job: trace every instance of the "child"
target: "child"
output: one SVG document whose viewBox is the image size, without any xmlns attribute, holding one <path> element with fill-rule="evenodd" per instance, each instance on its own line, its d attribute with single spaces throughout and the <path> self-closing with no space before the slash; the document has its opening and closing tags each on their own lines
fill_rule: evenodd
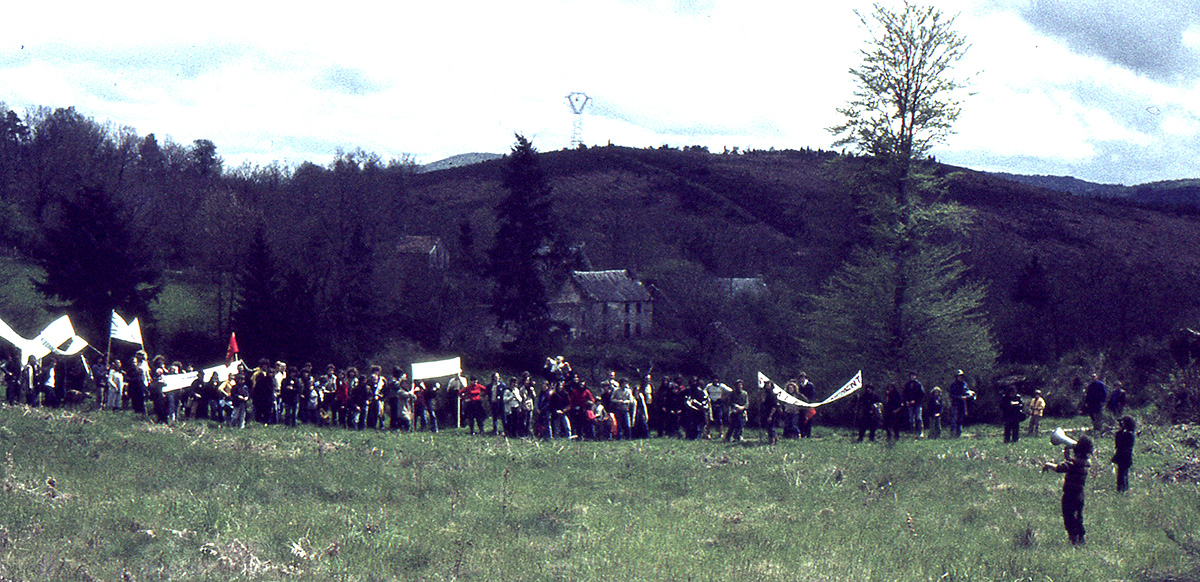
<svg viewBox="0 0 1200 582">
<path fill-rule="evenodd" d="M 1132 462 L 1132 455 L 1135 441 L 1136 423 L 1132 417 L 1125 415 L 1120 418 L 1118 431 L 1114 436 L 1116 452 L 1110 461 L 1117 465 L 1117 492 L 1126 492 L 1129 487 L 1128 477 Z"/>
<path fill-rule="evenodd" d="M 1082 436 L 1074 447 L 1067 447 L 1064 451 L 1066 460 L 1058 464 L 1048 462 L 1043 465 L 1042 472 L 1051 471 L 1065 473 L 1061 505 L 1065 529 L 1072 545 L 1082 545 L 1085 541 L 1085 532 L 1082 513 L 1084 505 L 1084 488 L 1090 464 L 1088 458 L 1093 450 L 1093 443 L 1089 437 Z"/>
<path fill-rule="evenodd" d="M 1029 403 L 1030 423 L 1027 434 L 1035 436 L 1040 435 L 1040 421 L 1044 413 L 1046 405 L 1045 399 L 1043 398 L 1041 390 L 1035 390 L 1033 397 Z"/>
</svg>

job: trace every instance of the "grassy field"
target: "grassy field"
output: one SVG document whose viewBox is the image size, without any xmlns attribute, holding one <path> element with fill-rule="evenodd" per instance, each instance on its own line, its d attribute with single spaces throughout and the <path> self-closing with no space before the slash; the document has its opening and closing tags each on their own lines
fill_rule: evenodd
<svg viewBox="0 0 1200 582">
<path fill-rule="evenodd" d="M 1101 439 L 1085 510 L 1090 542 L 1076 549 L 1068 545 L 1059 514 L 1060 475 L 1039 473 L 1040 464 L 1061 454 L 1044 437 L 1003 445 L 998 431 L 986 426 L 976 438 L 856 444 L 847 432 L 819 427 L 813 440 L 764 446 L 757 431 L 743 444 L 665 439 L 631 442 L 533 442 L 469 436 L 457 430 L 407 434 L 258 426 L 237 431 L 202 420 L 158 427 L 124 412 L 65 412 L 19 407 L 0 410 L 0 580 L 645 580 L 1195 580 L 1200 556 L 1200 489 L 1195 481 L 1165 482 L 1159 477 L 1196 456 L 1198 429 L 1149 427 L 1138 437 L 1132 491 L 1118 496 L 1110 468 L 1111 438 Z"/>
</svg>

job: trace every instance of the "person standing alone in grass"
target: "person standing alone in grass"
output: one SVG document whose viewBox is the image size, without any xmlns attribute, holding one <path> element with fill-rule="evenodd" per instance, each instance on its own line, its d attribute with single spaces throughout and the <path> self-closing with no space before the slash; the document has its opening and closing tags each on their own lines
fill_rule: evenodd
<svg viewBox="0 0 1200 582">
<path fill-rule="evenodd" d="M 1061 505 L 1064 525 L 1072 545 L 1081 545 L 1085 543 L 1085 530 L 1083 522 L 1084 489 L 1090 464 L 1088 458 L 1093 450 L 1092 440 L 1086 436 L 1082 436 L 1074 447 L 1067 447 L 1064 452 L 1066 460 L 1057 464 L 1048 462 L 1043 465 L 1042 472 L 1052 471 L 1064 474 L 1063 491 Z"/>
<path fill-rule="evenodd" d="M 1129 487 L 1129 473 L 1132 463 L 1132 457 L 1135 440 L 1136 424 L 1132 417 L 1125 415 L 1119 419 L 1119 430 L 1114 434 L 1115 453 L 1111 460 L 1117 469 L 1117 492 L 1126 492 Z"/>
<path fill-rule="evenodd" d="M 1029 404 L 1030 420 L 1030 424 L 1028 430 L 1029 435 L 1037 436 L 1040 432 L 1040 422 L 1045 410 L 1046 404 L 1045 400 L 1042 394 L 1041 390 L 1035 390 L 1032 398 Z"/>
</svg>

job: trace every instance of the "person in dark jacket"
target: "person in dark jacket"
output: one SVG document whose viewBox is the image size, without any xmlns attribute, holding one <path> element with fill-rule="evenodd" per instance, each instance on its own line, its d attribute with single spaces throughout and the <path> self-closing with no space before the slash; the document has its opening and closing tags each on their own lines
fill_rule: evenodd
<svg viewBox="0 0 1200 582">
<path fill-rule="evenodd" d="M 918 380 L 916 370 L 909 372 L 909 380 L 905 385 L 902 392 L 904 407 L 907 412 L 907 419 L 909 427 L 919 438 L 924 437 L 924 431 L 922 409 L 926 394 L 922 384 Z"/>
<path fill-rule="evenodd" d="M 1092 422 L 1094 431 L 1098 431 L 1102 430 L 1104 423 L 1104 408 L 1108 395 L 1108 390 L 1106 385 L 1099 377 L 1099 373 L 1093 373 L 1092 380 L 1085 389 L 1084 399 L 1082 408 L 1084 413 L 1090 415 Z"/>
<path fill-rule="evenodd" d="M 1074 447 L 1067 447 L 1064 452 L 1066 460 L 1057 464 L 1048 462 L 1043 465 L 1042 472 L 1052 471 L 1064 474 L 1063 491 L 1061 505 L 1064 525 L 1072 545 L 1080 545 L 1085 543 L 1085 530 L 1082 511 L 1084 507 L 1085 495 L 1084 491 L 1087 475 L 1090 465 L 1088 458 L 1093 450 L 1093 443 L 1089 437 L 1083 435 Z"/>
<path fill-rule="evenodd" d="M 875 441 L 875 433 L 883 417 L 883 405 L 873 385 L 866 385 L 859 396 L 857 409 L 858 443 L 869 433 L 869 441 Z"/>
<path fill-rule="evenodd" d="M 1129 473 L 1132 463 L 1132 457 L 1136 432 L 1136 424 L 1133 418 L 1127 415 L 1121 417 L 1119 421 L 1119 430 L 1114 434 L 1115 453 L 1111 460 L 1117 469 L 1117 492 L 1126 492 L 1129 487 Z"/>
<path fill-rule="evenodd" d="M 1005 394 L 1001 401 L 1000 406 L 1004 428 L 1004 443 L 1015 443 L 1019 441 L 1020 425 L 1025 416 L 1023 402 L 1017 391 L 1015 386 L 1010 385 L 1005 388 Z"/>
<path fill-rule="evenodd" d="M 904 400 L 899 391 L 895 385 L 888 385 L 884 396 L 883 409 L 883 421 L 888 441 L 899 440 L 901 429 L 904 423 Z"/>
</svg>

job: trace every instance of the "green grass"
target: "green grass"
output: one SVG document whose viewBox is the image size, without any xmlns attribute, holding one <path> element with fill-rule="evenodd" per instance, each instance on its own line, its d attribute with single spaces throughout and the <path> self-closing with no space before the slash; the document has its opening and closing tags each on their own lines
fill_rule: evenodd
<svg viewBox="0 0 1200 582">
<path fill-rule="evenodd" d="M 629 443 L 544 443 L 469 436 L 458 431 L 406 434 L 264 427 L 233 430 L 204 421 L 182 422 L 169 428 L 146 423 L 125 412 L 77 413 L 5 407 L 0 415 L 0 580 L 119 580 L 127 573 L 135 580 L 779 580 L 1128 580 L 1197 574 L 1196 534 L 1200 529 L 1197 483 L 1165 483 L 1155 476 L 1195 455 L 1196 431 L 1148 427 L 1139 438 L 1131 493 L 1117 496 L 1107 460 L 1112 440 L 1102 438 L 1085 511 L 1090 543 L 1078 549 L 1068 545 L 1059 514 L 1060 475 L 1039 473 L 1040 464 L 1061 454 L 1044 437 L 1004 446 L 997 431 L 959 440 L 857 444 L 842 430 L 817 428 L 817 439 L 763 446 L 757 430 L 744 445 L 659 439 Z"/>
</svg>

